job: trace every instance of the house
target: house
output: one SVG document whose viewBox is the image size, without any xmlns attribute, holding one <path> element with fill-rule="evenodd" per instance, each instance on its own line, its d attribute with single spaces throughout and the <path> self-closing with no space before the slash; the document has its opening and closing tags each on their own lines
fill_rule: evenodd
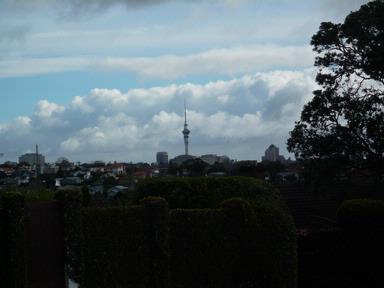
<svg viewBox="0 0 384 288">
<path fill-rule="evenodd" d="M 125 165 L 122 163 L 112 163 L 114 164 L 110 164 L 105 168 L 105 172 L 109 172 L 112 173 L 117 176 L 125 174 Z"/>
</svg>

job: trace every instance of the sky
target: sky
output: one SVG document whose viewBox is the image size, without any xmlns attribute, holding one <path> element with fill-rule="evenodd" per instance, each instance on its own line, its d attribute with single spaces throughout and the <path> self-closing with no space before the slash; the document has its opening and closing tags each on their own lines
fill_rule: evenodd
<svg viewBox="0 0 384 288">
<path fill-rule="evenodd" d="M 183 135 L 184 99 L 187 104 L 190 143 L 189 150 L 192 155 L 212 154 L 225 155 L 237 160 L 259 160 L 268 146 L 273 143 L 279 147 L 282 155 L 293 157 L 286 151 L 286 141 L 303 107 L 312 97 L 312 91 L 317 88 L 315 81 L 314 54 L 309 43 L 312 36 L 323 21 L 342 22 L 348 13 L 358 9 L 366 0 L 128 0 L 0 0 L 0 154 L 5 153 L 0 161 L 15 161 L 22 153 L 32 152 L 37 143 L 49 163 L 63 155 L 72 161 L 97 161 L 155 162 L 156 151 L 167 151 L 171 158 L 184 153 Z"/>
</svg>

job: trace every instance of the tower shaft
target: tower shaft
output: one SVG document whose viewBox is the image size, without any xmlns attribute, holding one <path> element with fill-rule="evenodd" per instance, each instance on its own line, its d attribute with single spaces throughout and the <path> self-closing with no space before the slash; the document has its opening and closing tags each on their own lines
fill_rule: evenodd
<svg viewBox="0 0 384 288">
<path fill-rule="evenodd" d="M 189 138 L 190 130 L 188 129 L 187 118 L 187 112 L 185 102 L 184 105 L 184 115 L 185 117 L 184 128 L 182 132 L 184 136 L 185 154 L 185 155 L 189 155 L 188 146 L 189 142 Z"/>
</svg>

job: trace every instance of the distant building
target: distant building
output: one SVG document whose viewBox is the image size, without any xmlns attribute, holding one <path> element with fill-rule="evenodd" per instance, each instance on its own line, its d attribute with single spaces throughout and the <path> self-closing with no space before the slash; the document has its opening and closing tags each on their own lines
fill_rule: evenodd
<svg viewBox="0 0 384 288">
<path fill-rule="evenodd" d="M 125 174 L 125 164 L 123 163 L 111 163 L 113 164 L 108 164 L 105 168 L 104 172 L 109 172 L 117 176 Z"/>
<path fill-rule="evenodd" d="M 57 167 L 59 167 L 59 170 L 62 171 L 69 171 L 73 170 L 75 166 L 73 162 L 70 162 L 67 158 L 63 157 L 61 157 L 57 159 L 56 162 L 55 161 Z"/>
<path fill-rule="evenodd" d="M 179 166 L 185 162 L 192 159 L 193 159 L 197 158 L 191 155 L 180 155 L 178 156 L 177 156 L 170 161 L 173 165 L 175 165 Z"/>
<path fill-rule="evenodd" d="M 156 157 L 157 165 L 161 167 L 168 166 L 168 153 L 166 152 L 157 152 Z"/>
<path fill-rule="evenodd" d="M 200 156 L 200 159 L 206 163 L 210 165 L 212 165 L 217 162 L 218 163 L 228 163 L 230 162 L 230 158 L 228 156 L 222 155 L 224 156 L 219 156 L 215 154 L 208 154 Z"/>
<path fill-rule="evenodd" d="M 104 173 L 106 169 L 106 165 L 105 162 L 101 161 L 94 161 L 93 163 L 89 164 L 88 163 L 88 167 L 89 171 L 94 172 Z"/>
<path fill-rule="evenodd" d="M 47 174 L 51 174 L 53 175 L 58 173 L 59 169 L 59 167 L 54 164 L 46 164 L 44 169 L 44 173 Z"/>
<path fill-rule="evenodd" d="M 23 162 L 27 163 L 32 166 L 36 166 L 37 165 L 41 167 L 44 166 L 45 162 L 45 158 L 43 155 L 34 153 L 27 153 L 19 157 L 19 163 L 23 163 Z"/>
<path fill-rule="evenodd" d="M 271 162 L 275 162 L 279 161 L 283 163 L 285 160 L 284 156 L 280 155 L 279 154 L 279 148 L 277 147 L 273 144 L 272 144 L 266 149 L 265 154 L 266 155 L 262 157 L 262 161 L 265 162 L 267 161 Z"/>
</svg>

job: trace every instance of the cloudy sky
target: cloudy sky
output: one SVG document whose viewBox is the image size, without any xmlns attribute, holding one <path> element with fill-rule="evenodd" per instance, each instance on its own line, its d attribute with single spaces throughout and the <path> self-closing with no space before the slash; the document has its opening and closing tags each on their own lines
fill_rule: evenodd
<svg viewBox="0 0 384 288">
<path fill-rule="evenodd" d="M 190 133 L 190 153 L 196 155 L 213 153 L 221 155 L 225 154 L 234 159 L 260 159 L 266 147 L 272 143 L 280 147 L 280 151 L 287 156 L 286 141 L 290 130 L 298 119 L 303 105 L 312 98 L 311 91 L 315 89 L 313 62 L 315 57 L 308 43 L 322 21 L 341 22 L 350 11 L 358 9 L 365 1 L 359 0 L 152 0 L 0 0 L 0 152 L 5 154 L 0 161 L 15 160 L 23 153 L 33 151 L 36 142 L 49 162 L 62 155 L 74 161 L 106 160 L 154 162 L 156 151 L 167 151 L 173 157 L 183 153 L 183 102 L 187 102 Z"/>
</svg>

